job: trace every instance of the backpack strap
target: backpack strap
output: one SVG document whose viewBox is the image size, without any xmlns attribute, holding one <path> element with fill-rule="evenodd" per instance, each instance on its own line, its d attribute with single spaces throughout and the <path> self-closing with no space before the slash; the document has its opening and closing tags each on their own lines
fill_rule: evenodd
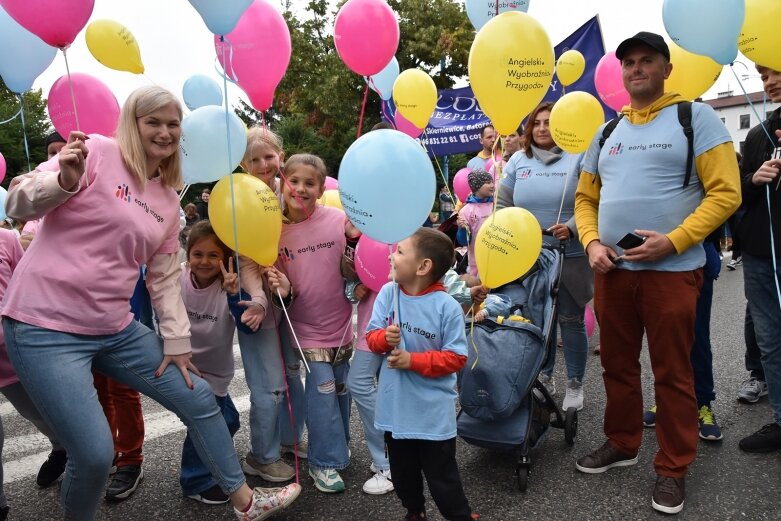
<svg viewBox="0 0 781 521">
<path fill-rule="evenodd" d="M 692 103 L 687 101 L 688 102 L 682 102 L 677 105 L 679 122 L 683 129 L 684 135 L 686 136 L 688 145 L 685 175 L 683 185 L 684 188 L 688 186 L 690 181 L 692 168 L 694 161 L 694 131 L 692 125 Z"/>
</svg>

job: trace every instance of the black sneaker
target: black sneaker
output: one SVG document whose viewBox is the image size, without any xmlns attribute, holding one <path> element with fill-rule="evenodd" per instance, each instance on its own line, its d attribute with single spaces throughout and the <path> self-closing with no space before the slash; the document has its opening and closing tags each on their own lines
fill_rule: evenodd
<svg viewBox="0 0 781 521">
<path fill-rule="evenodd" d="M 62 450 L 57 451 L 53 450 L 49 455 L 46 461 L 41 465 L 36 478 L 36 482 L 38 486 L 44 488 L 49 486 L 55 482 L 63 473 L 65 470 L 67 459 L 67 455 L 66 451 Z"/>
<path fill-rule="evenodd" d="M 594 474 L 604 472 L 613 467 L 630 466 L 636 464 L 638 460 L 637 454 L 633 455 L 626 454 L 621 452 L 612 446 L 608 440 L 601 447 L 590 454 L 577 460 L 575 465 L 578 470 L 585 473 Z"/>
<path fill-rule="evenodd" d="M 189 498 L 208 505 L 212 505 L 223 504 L 229 501 L 230 499 L 229 495 L 225 494 L 218 485 L 215 485 L 210 488 L 197 494 L 186 496 Z"/>
<path fill-rule="evenodd" d="M 665 476 L 658 476 L 652 497 L 652 508 L 658 511 L 668 514 L 676 514 L 683 509 L 685 496 L 685 483 L 683 478 L 677 478 Z"/>
<path fill-rule="evenodd" d="M 0 521 L 6 521 L 8 517 L 10 508 L 7 506 L 0 508 Z"/>
<path fill-rule="evenodd" d="M 119 469 L 112 475 L 105 496 L 106 500 L 113 501 L 121 501 L 129 497 L 136 489 L 144 476 L 142 467 L 138 465 L 130 465 L 117 468 Z"/>
<path fill-rule="evenodd" d="M 781 426 L 775 423 L 771 423 L 766 425 L 753 434 L 740 440 L 739 446 L 743 451 L 753 453 L 763 453 L 781 450 Z"/>
</svg>

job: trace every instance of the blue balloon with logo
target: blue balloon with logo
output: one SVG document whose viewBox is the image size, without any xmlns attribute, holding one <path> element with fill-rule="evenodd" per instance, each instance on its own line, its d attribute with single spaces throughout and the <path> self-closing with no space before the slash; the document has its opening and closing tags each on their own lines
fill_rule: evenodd
<svg viewBox="0 0 781 521">
<path fill-rule="evenodd" d="M 738 55 L 737 39 L 740 35 L 745 16 L 745 0 L 665 0 L 663 6 L 663 20 L 666 31 L 673 41 L 689 52 L 710 57 L 717 62 L 724 65 L 732 63 Z"/>
<path fill-rule="evenodd" d="M 226 126 L 226 112 L 224 108 L 211 105 L 196 109 L 182 121 L 182 135 L 180 139 L 180 149 L 184 182 L 188 184 L 213 182 L 233 172 L 242 159 L 246 148 L 246 132 L 244 124 L 233 111 L 229 111 Z M 228 136 L 230 136 L 230 150 L 228 146 Z"/>
<path fill-rule="evenodd" d="M 227 35 L 233 30 L 243 14 L 251 4 L 253 0 L 188 0 L 191 4 L 198 12 L 211 32 L 218 36 Z"/>
<path fill-rule="evenodd" d="M 510 11 L 528 12 L 530 0 L 466 0 L 466 8 L 468 17 L 474 28 L 478 31 L 490 20 L 499 14 Z"/>
<path fill-rule="evenodd" d="M 183 98 L 186 106 L 192 111 L 203 106 L 214 105 L 220 106 L 223 101 L 223 93 L 221 88 L 217 82 L 209 76 L 201 74 L 196 74 L 187 79 L 183 86 Z"/>
<path fill-rule="evenodd" d="M 392 244 L 408 237 L 422 225 L 431 211 L 436 192 L 436 177 L 430 158 L 417 141 L 397 130 L 382 129 L 367 133 L 353 143 L 342 158 L 339 174 L 339 192 L 343 208 L 348 218 L 364 234 L 377 241 Z"/>
<path fill-rule="evenodd" d="M 370 76 L 371 81 L 369 83 L 370 88 L 379 94 L 382 99 L 387 101 L 392 98 L 393 85 L 400 73 L 400 68 L 397 60 L 394 56 L 385 68 L 377 74 Z"/>
<path fill-rule="evenodd" d="M 0 47 L 4 56 L 0 60 L 0 75 L 8 88 L 15 93 L 22 93 L 30 89 L 36 78 L 49 67 L 56 55 L 57 49 L 47 44 L 37 36 L 30 32 L 20 25 L 4 10 L 0 7 Z"/>
</svg>

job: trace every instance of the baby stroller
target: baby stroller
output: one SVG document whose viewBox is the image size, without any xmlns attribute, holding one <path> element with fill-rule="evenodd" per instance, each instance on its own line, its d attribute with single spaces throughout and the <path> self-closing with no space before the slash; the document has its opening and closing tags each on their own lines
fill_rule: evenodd
<svg viewBox="0 0 781 521">
<path fill-rule="evenodd" d="M 457 421 L 458 435 L 468 443 L 481 447 L 515 452 L 517 456 L 515 476 L 519 490 L 526 491 L 531 464 L 530 452 L 539 445 L 550 426 L 563 428 L 566 444 L 572 445 L 577 432 L 577 412 L 574 407 L 563 413 L 542 384 L 536 378 L 553 348 L 551 332 L 556 325 L 558 286 L 563 263 L 563 245 L 556 248 L 543 247 L 539 258 L 531 270 L 519 280 L 495 290 L 510 297 L 513 313 L 510 317 L 486 318 L 483 322 L 466 323 L 469 348 L 468 359 L 461 376 L 459 394 L 461 406 Z M 518 315 L 529 321 L 521 320 Z"/>
</svg>

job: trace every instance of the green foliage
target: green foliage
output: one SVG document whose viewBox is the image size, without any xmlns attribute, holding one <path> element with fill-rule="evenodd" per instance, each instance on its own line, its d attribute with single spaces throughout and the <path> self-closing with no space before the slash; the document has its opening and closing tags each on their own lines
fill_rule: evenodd
<svg viewBox="0 0 781 521">
<path fill-rule="evenodd" d="M 25 126 L 30 156 L 29 168 L 24 145 L 24 134 L 20 116 L 5 124 L 0 126 L 0 151 L 7 162 L 6 187 L 10 179 L 21 173 L 25 173 L 46 159 L 45 139 L 51 128 L 46 111 L 46 101 L 42 96 L 41 90 L 27 92 L 23 94 Z M 18 94 L 11 92 L 0 80 L 0 121 L 4 121 L 15 115 L 19 111 L 20 105 Z"/>
</svg>

